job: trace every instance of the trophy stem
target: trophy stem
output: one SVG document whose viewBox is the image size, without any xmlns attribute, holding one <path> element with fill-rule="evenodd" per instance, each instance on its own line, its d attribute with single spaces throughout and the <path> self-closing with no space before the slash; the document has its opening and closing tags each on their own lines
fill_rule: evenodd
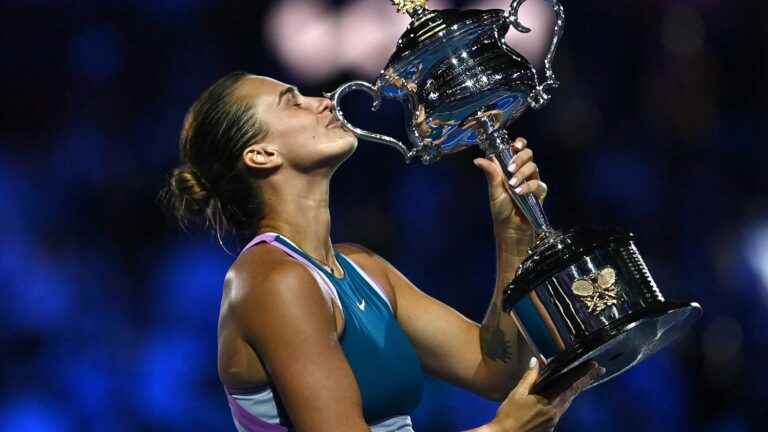
<svg viewBox="0 0 768 432">
<path fill-rule="evenodd" d="M 512 175 L 504 168 L 508 166 L 515 154 L 512 147 L 513 142 L 506 131 L 502 129 L 493 130 L 494 128 L 493 122 L 486 116 L 481 120 L 485 128 L 486 133 L 479 138 L 482 140 L 481 148 L 485 150 L 487 157 L 496 156 L 503 168 L 503 172 L 508 180 Z M 538 242 L 543 240 L 553 231 L 544 212 L 543 208 L 540 202 L 533 193 L 530 193 L 522 195 L 510 190 L 510 195 L 515 203 L 522 212 L 533 228 Z"/>
</svg>

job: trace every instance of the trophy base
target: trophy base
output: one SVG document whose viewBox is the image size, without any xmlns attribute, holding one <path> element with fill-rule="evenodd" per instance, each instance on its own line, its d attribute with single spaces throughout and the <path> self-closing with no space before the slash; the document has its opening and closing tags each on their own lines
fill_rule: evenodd
<svg viewBox="0 0 768 432">
<path fill-rule="evenodd" d="M 607 371 L 593 383 L 589 387 L 603 383 L 618 375 L 682 336 L 701 314 L 701 307 L 696 303 L 673 303 L 665 302 L 648 306 L 632 313 L 596 332 L 573 348 L 562 352 L 553 357 L 542 370 L 539 379 L 532 389 L 533 393 L 542 394 L 551 393 L 563 385 L 562 381 L 568 372 L 588 362 L 594 361 Z"/>
</svg>

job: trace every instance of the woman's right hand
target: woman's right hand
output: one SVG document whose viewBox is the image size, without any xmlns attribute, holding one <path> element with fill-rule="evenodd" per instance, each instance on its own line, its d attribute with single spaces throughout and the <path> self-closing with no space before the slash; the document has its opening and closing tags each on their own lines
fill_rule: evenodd
<svg viewBox="0 0 768 432">
<path fill-rule="evenodd" d="M 591 365 L 587 372 L 564 391 L 549 399 L 532 393 L 531 390 L 539 375 L 539 365 L 536 359 L 532 357 L 530 366 L 518 384 L 499 407 L 496 418 L 483 429 L 492 432 L 539 432 L 552 431 L 563 414 L 568 408 L 574 398 L 605 371 L 596 364 Z"/>
</svg>

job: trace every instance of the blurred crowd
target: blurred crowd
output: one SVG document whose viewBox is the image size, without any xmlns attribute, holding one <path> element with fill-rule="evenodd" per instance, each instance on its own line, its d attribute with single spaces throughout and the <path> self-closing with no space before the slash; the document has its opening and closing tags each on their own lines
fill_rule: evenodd
<svg viewBox="0 0 768 432">
<path fill-rule="evenodd" d="M 206 231 L 181 231 L 157 204 L 156 195 L 179 160 L 177 140 L 184 113 L 201 91 L 228 71 L 245 70 L 297 85 L 303 93 L 318 95 L 352 79 L 374 80 L 409 20 L 396 14 L 387 0 L 305 1 L 12 1 L 0 2 L 0 93 L 5 104 L 0 112 L 0 315 L 3 365 L 0 369 L 0 431 L 234 431 L 216 371 L 216 323 L 223 276 L 233 260 Z M 670 431 L 731 432 L 763 431 L 768 420 L 768 174 L 768 4 L 708 0 L 566 1 L 566 31 L 554 64 L 561 85 L 546 108 L 525 114 L 509 131 L 527 138 L 550 190 L 545 207 L 555 227 L 616 226 L 631 230 L 655 280 L 667 298 L 700 302 L 705 314 L 685 338 L 613 380 L 578 396 L 557 430 L 647 432 Z M 356 152 L 335 175 L 332 193 L 333 241 L 362 243 L 388 259 L 420 288 L 480 322 L 493 289 L 495 259 L 485 179 L 470 161 L 480 150 L 467 150 L 430 166 L 404 164 L 397 151 L 363 141 Z M 413 417 L 417 431 L 457 431 L 488 422 L 497 405 L 438 381 L 429 381 L 420 407 Z M 507 41 L 539 66 L 552 29 L 546 0 L 528 0 L 521 21 L 540 24 L 530 35 L 509 34 Z M 371 114 L 367 97 L 349 96 L 345 109 L 354 124 L 403 138 L 403 110 L 394 102 Z M 432 1 L 431 7 L 505 8 L 508 1 Z"/>
</svg>

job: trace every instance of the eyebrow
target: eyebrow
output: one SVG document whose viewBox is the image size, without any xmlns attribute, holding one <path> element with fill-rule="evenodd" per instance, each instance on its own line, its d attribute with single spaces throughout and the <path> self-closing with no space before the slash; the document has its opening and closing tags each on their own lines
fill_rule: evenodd
<svg viewBox="0 0 768 432">
<path fill-rule="evenodd" d="M 289 86 L 280 91 L 278 95 L 276 104 L 279 105 L 281 102 L 282 98 L 286 95 L 290 93 L 293 93 L 294 95 L 298 94 L 298 90 L 297 87 L 293 86 Z"/>
</svg>

